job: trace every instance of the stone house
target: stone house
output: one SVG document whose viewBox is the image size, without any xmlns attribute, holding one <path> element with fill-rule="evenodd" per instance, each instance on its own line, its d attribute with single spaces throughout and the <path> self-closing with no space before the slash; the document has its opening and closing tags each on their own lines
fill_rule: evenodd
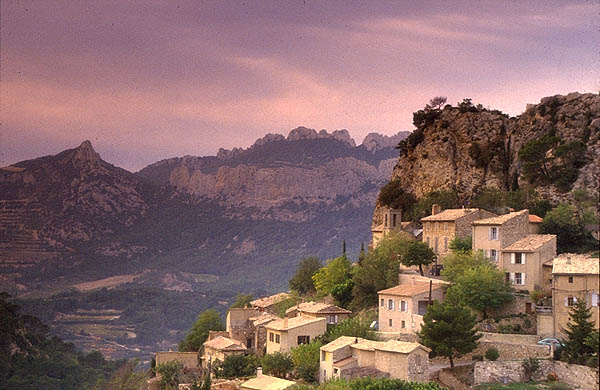
<svg viewBox="0 0 600 390">
<path fill-rule="evenodd" d="M 288 352 L 293 348 L 301 344 L 307 344 L 316 337 L 325 333 L 327 328 L 327 319 L 319 317 L 315 318 L 307 316 L 300 316 L 292 318 L 286 318 L 268 323 L 265 327 L 267 331 L 266 353 L 270 353 L 279 352 L 284 353 Z"/>
<path fill-rule="evenodd" d="M 472 222 L 472 247 L 473 251 L 479 250 L 483 251 L 484 255 L 494 262 L 498 263 L 502 255 L 502 250 L 506 247 L 530 234 L 529 213 L 527 209 L 515 212 L 511 212 L 507 214 L 483 219 L 478 219 Z"/>
<path fill-rule="evenodd" d="M 437 264 L 443 264 L 443 257 L 450 253 L 449 244 L 456 237 L 469 237 L 471 234 L 471 223 L 476 220 L 496 216 L 492 213 L 481 209 L 448 209 L 441 211 L 440 205 L 433 205 L 431 215 L 421 219 L 423 227 L 423 231 L 422 235 L 423 239 L 433 250 L 436 254 L 437 258 Z"/>
<path fill-rule="evenodd" d="M 406 222 L 401 222 L 402 212 L 400 209 L 394 209 L 387 207 L 378 207 L 375 212 L 372 225 L 372 238 L 371 245 L 374 249 L 384 237 L 394 231 L 403 231 L 409 234 L 418 241 L 421 241 L 422 237 L 422 230 L 416 222 L 404 221 Z"/>
<path fill-rule="evenodd" d="M 262 312 L 252 308 L 233 308 L 228 311 L 226 321 L 226 337 L 236 340 L 244 344 L 250 350 L 260 357 L 264 355 L 266 344 L 266 330 L 265 326 L 272 321 L 279 320 L 280 318 L 268 312 Z"/>
<path fill-rule="evenodd" d="M 170 362 L 175 361 L 179 362 L 183 364 L 184 369 L 191 370 L 195 370 L 200 368 L 198 352 L 176 352 L 170 351 L 166 352 L 162 351 L 160 352 L 156 352 L 155 357 L 156 366 L 158 366 Z"/>
<path fill-rule="evenodd" d="M 283 292 L 269 296 L 257 299 L 250 302 L 251 307 L 261 312 L 268 312 L 272 314 L 277 315 L 278 304 L 290 298 L 290 294 Z"/>
<path fill-rule="evenodd" d="M 328 325 L 334 325 L 348 318 L 352 312 L 331 304 L 315 302 L 304 302 L 289 308 L 286 312 L 286 317 L 291 318 L 299 316 L 304 316 L 316 318 L 325 318 Z"/>
<path fill-rule="evenodd" d="M 262 374 L 262 368 L 259 367 L 257 370 L 257 376 L 241 384 L 240 387 L 241 390 L 283 390 L 288 388 L 297 383 L 295 382 L 284 379 L 266 375 Z"/>
<path fill-rule="evenodd" d="M 423 317 L 427 310 L 429 301 L 430 286 L 431 288 L 431 300 L 443 302 L 448 284 L 442 281 L 433 279 L 429 281 L 417 281 L 414 277 L 410 281 L 403 283 L 391 288 L 379 291 L 378 296 L 379 307 L 378 316 L 379 330 L 382 332 L 397 332 L 407 334 L 413 334 L 420 330 L 423 322 Z"/>
<path fill-rule="evenodd" d="M 538 289 L 542 289 L 547 285 L 544 281 L 544 264 L 550 261 L 556 257 L 556 235 L 529 234 L 519 240 L 514 242 L 503 249 L 499 264 L 499 268 L 505 272 L 507 282 L 511 283 L 516 290 L 521 290 L 532 291 Z M 532 310 L 526 310 L 528 313 Z"/>
<path fill-rule="evenodd" d="M 360 338 L 343 336 L 320 348 L 320 358 L 319 379 L 321 383 L 334 378 L 352 379 L 365 376 L 374 377 L 387 377 L 412 381 L 428 381 L 429 349 L 418 343 L 393 340 L 383 342 L 367 340 Z"/>
<path fill-rule="evenodd" d="M 552 290 L 552 322 L 541 331 L 546 335 L 551 335 L 554 337 L 564 337 L 565 335 L 563 330 L 569 321 L 569 312 L 571 308 L 577 300 L 585 300 L 592 313 L 592 319 L 595 323 L 596 330 L 600 327 L 599 308 L 600 270 L 599 259 L 591 257 L 587 255 L 573 254 L 561 254 L 553 260 L 552 279 L 553 277 Z"/>
<path fill-rule="evenodd" d="M 223 362 L 227 356 L 238 354 L 246 354 L 249 352 L 243 343 L 223 336 L 219 336 L 215 338 L 207 341 L 203 344 L 202 367 L 207 368 L 209 363 L 213 364 L 217 360 Z"/>
</svg>

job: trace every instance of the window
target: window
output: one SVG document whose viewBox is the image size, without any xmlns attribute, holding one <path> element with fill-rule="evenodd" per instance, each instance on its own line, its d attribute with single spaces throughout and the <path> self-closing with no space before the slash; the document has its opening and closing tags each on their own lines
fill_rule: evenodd
<svg viewBox="0 0 600 390">
<path fill-rule="evenodd" d="M 592 293 L 591 296 L 591 304 L 593 307 L 597 307 L 599 306 L 598 301 L 598 293 Z"/>
<path fill-rule="evenodd" d="M 444 249 L 447 250 L 448 248 L 448 239 L 446 236 L 444 239 Z"/>
<path fill-rule="evenodd" d="M 298 336 L 297 340 L 297 344 L 299 345 L 304 344 L 309 344 L 310 342 L 310 336 Z"/>
<path fill-rule="evenodd" d="M 522 264 L 522 253 L 515 253 L 515 264 Z"/>
<path fill-rule="evenodd" d="M 514 276 L 515 274 L 514 280 L 514 284 L 519 285 L 523 285 L 524 283 L 524 274 L 520 273 L 515 273 Z"/>
<path fill-rule="evenodd" d="M 326 370 L 323 370 L 323 376 L 326 381 L 327 378 L 327 374 Z"/>
<path fill-rule="evenodd" d="M 498 228 L 496 227 L 490 227 L 489 234 L 489 239 L 492 240 L 498 240 Z"/>
<path fill-rule="evenodd" d="M 334 374 L 338 374 L 339 371 L 338 368 L 334 368 L 333 371 Z"/>
<path fill-rule="evenodd" d="M 407 308 L 406 301 L 402 301 L 404 300 L 400 301 L 400 311 L 407 311 Z"/>
<path fill-rule="evenodd" d="M 490 252 L 490 260 L 497 262 L 498 258 L 497 250 L 493 249 L 491 249 Z"/>
<path fill-rule="evenodd" d="M 385 301 L 382 297 L 381 300 L 380 306 L 383 306 L 381 307 L 385 306 Z"/>
<path fill-rule="evenodd" d="M 330 324 L 337 324 L 338 320 L 338 315 L 327 315 L 329 325 Z"/>
<path fill-rule="evenodd" d="M 253 343 L 253 339 L 251 338 L 247 338 L 246 342 L 246 346 L 247 348 L 251 348 Z"/>
<path fill-rule="evenodd" d="M 393 214 L 392 219 L 392 227 L 396 227 L 397 217 L 397 215 L 395 214 Z"/>
<path fill-rule="evenodd" d="M 574 306 L 575 301 L 576 301 L 574 297 L 570 296 L 568 298 L 567 296 L 566 302 L 566 306 Z"/>
<path fill-rule="evenodd" d="M 385 218 L 384 226 L 387 227 L 388 225 L 388 217 L 386 213 Z"/>
<path fill-rule="evenodd" d="M 326 353 L 325 351 L 321 351 L 321 359 L 322 361 L 326 361 Z"/>
<path fill-rule="evenodd" d="M 280 342 L 280 336 L 281 335 L 277 334 L 275 336 L 275 343 L 279 344 Z"/>
<path fill-rule="evenodd" d="M 574 276 L 569 276 L 568 279 L 568 283 L 573 283 L 574 278 L 572 277 Z"/>
<path fill-rule="evenodd" d="M 438 237 L 435 237 L 434 239 L 435 241 L 435 245 L 434 243 L 435 247 L 434 250 L 437 254 L 438 250 Z"/>
<path fill-rule="evenodd" d="M 394 310 L 394 301 L 391 299 L 389 299 L 388 302 L 388 310 Z"/>
<path fill-rule="evenodd" d="M 426 237 L 426 241 L 427 245 L 431 247 L 430 242 L 430 238 L 428 237 Z"/>
<path fill-rule="evenodd" d="M 271 332 L 269 332 L 269 340 L 270 342 L 274 342 L 274 334 Z"/>
<path fill-rule="evenodd" d="M 405 322 L 406 321 L 402 320 L 401 325 L 402 329 L 403 328 L 407 327 L 405 326 Z"/>
<path fill-rule="evenodd" d="M 392 327 L 393 325 L 393 320 L 391 319 L 389 319 L 389 327 Z"/>
<path fill-rule="evenodd" d="M 506 283 L 510 283 L 510 274 L 509 272 L 505 272 L 505 281 Z"/>
</svg>

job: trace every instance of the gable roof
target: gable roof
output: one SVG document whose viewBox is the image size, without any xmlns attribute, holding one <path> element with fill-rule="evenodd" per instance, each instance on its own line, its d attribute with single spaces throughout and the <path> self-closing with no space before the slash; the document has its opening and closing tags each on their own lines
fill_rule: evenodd
<svg viewBox="0 0 600 390">
<path fill-rule="evenodd" d="M 283 293 L 279 293 L 269 296 L 265 297 L 251 301 L 250 303 L 252 307 L 265 308 L 269 306 L 273 305 L 289 298 L 290 297 L 288 293 L 282 292 Z"/>
<path fill-rule="evenodd" d="M 474 225 L 501 225 L 518 216 L 529 212 L 526 208 L 523 210 L 517 211 L 502 215 L 494 217 L 476 220 L 471 223 Z"/>
<path fill-rule="evenodd" d="M 255 390 L 282 390 L 287 388 L 297 383 L 292 381 L 266 375 L 261 375 L 261 376 L 251 379 L 241 384 L 242 388 Z"/>
<path fill-rule="evenodd" d="M 553 265 L 552 274 L 589 274 L 596 275 L 600 274 L 600 258 L 594 258 L 588 255 L 566 253 L 560 255 L 553 260 Z"/>
<path fill-rule="evenodd" d="M 326 322 L 326 319 L 321 317 L 316 318 L 312 317 L 304 316 L 298 316 L 300 317 L 289 318 L 273 321 L 266 325 L 265 326 L 266 329 L 281 331 L 286 331 L 295 328 L 318 322 Z"/>
<path fill-rule="evenodd" d="M 416 342 L 407 342 L 395 340 L 384 341 L 376 341 L 353 337 L 342 336 L 320 348 L 323 352 L 334 352 L 339 349 L 350 346 L 351 348 L 368 351 L 373 351 L 377 350 L 385 352 L 389 352 L 406 354 L 410 353 L 419 348 L 427 352 L 431 351 L 430 349 Z"/>
<path fill-rule="evenodd" d="M 305 302 L 297 305 L 293 306 L 286 310 L 286 314 L 287 313 L 297 310 L 297 311 L 315 314 L 350 314 L 351 311 L 341 308 L 337 306 L 325 303 L 315 302 Z"/>
<path fill-rule="evenodd" d="M 241 342 L 222 336 L 220 336 L 205 342 L 203 346 L 217 350 L 224 351 L 246 351 L 247 349 Z"/>
<path fill-rule="evenodd" d="M 404 283 L 391 288 L 385 289 L 377 292 L 379 294 L 394 295 L 398 296 L 407 297 L 411 297 L 419 294 L 424 293 L 429 291 L 429 282 L 415 282 L 413 283 Z M 447 287 L 447 283 L 432 283 L 432 291 L 438 289 Z"/>
<path fill-rule="evenodd" d="M 425 222 L 440 221 L 454 221 L 458 219 L 474 212 L 476 212 L 480 209 L 474 208 L 472 209 L 448 209 L 444 210 L 439 213 L 422 218 L 421 221 Z"/>
<path fill-rule="evenodd" d="M 545 244 L 551 241 L 556 239 L 556 235 L 546 234 L 530 234 L 515 242 L 503 249 L 504 252 L 516 251 L 533 252 L 535 251 Z"/>
</svg>

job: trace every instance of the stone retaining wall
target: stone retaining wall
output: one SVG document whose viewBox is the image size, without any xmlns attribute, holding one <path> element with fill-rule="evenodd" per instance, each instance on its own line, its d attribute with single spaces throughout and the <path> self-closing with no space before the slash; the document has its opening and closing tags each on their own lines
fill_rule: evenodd
<svg viewBox="0 0 600 390">
<path fill-rule="evenodd" d="M 535 345 L 540 339 L 540 337 L 536 335 L 516 334 L 490 333 L 492 332 L 479 332 L 483 336 L 479 341 L 498 342 L 517 344 L 531 344 Z"/>
<path fill-rule="evenodd" d="M 598 389 L 598 370 L 590 367 L 549 360 L 539 360 L 540 367 L 534 375 L 532 379 L 537 381 L 541 380 L 545 380 L 549 373 L 555 373 L 560 381 L 566 383 L 576 389 L 587 390 L 594 390 Z M 477 385 L 482 383 L 499 382 L 523 382 L 527 380 L 524 376 L 524 371 L 522 365 L 522 361 L 496 361 L 494 362 L 486 361 L 484 362 L 476 362 L 474 370 L 474 384 Z"/>
<path fill-rule="evenodd" d="M 549 346 L 541 345 L 521 344 L 513 343 L 491 342 L 484 341 L 479 343 L 479 345 L 471 355 L 475 354 L 484 355 L 487 350 L 492 347 L 497 349 L 499 353 L 499 360 L 510 360 L 523 359 L 528 357 L 543 358 L 547 358 L 551 357 L 551 351 Z"/>
</svg>

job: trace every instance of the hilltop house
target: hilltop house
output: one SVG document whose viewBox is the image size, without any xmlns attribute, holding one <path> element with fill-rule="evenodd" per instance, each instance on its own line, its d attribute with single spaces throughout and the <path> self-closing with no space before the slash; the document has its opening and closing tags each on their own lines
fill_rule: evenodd
<svg viewBox="0 0 600 390">
<path fill-rule="evenodd" d="M 592 313 L 592 319 L 596 329 L 600 328 L 599 294 L 600 278 L 600 260 L 587 255 L 573 254 L 561 254 L 553 260 L 552 277 L 552 307 L 550 313 L 547 309 L 538 311 L 538 334 L 542 336 L 565 337 L 564 329 L 569 321 L 569 311 L 576 301 L 585 300 Z"/>
<path fill-rule="evenodd" d="M 420 330 L 429 302 L 429 294 L 431 289 L 431 301 L 438 301 L 443 302 L 448 284 L 440 280 L 424 278 L 417 279 L 414 277 L 408 281 L 391 288 L 386 289 L 378 292 L 379 304 L 378 316 L 379 330 L 383 332 L 396 332 L 408 334 L 413 334 Z"/>
<path fill-rule="evenodd" d="M 450 241 L 456 237 L 469 237 L 471 234 L 471 223 L 476 220 L 495 216 L 495 214 L 482 209 L 448 209 L 441 211 L 440 205 L 434 204 L 432 207 L 432 214 L 421 219 L 423 227 L 423 241 L 427 243 L 433 250 L 436 254 L 438 264 L 443 264 L 443 257 L 450 252 L 449 245 Z"/>
<path fill-rule="evenodd" d="M 290 298 L 290 294 L 283 292 L 269 296 L 257 299 L 250 302 L 251 307 L 261 312 L 268 312 L 272 314 L 277 315 L 278 304 Z"/>
<path fill-rule="evenodd" d="M 506 277 L 506 281 L 512 284 L 515 289 L 522 290 L 532 291 L 536 289 L 542 289 L 545 285 L 543 268 L 544 264 L 556 257 L 556 235 L 529 234 L 524 237 L 514 242 L 503 249 L 499 264 L 499 267 L 504 270 Z"/>
<path fill-rule="evenodd" d="M 320 370 L 319 381 L 322 383 L 333 378 L 341 378 L 350 379 L 367 376 L 372 377 L 386 377 L 414 381 L 428 381 L 429 354 L 430 350 L 422 345 L 417 343 L 392 340 L 384 342 L 367 340 L 360 338 L 343 336 L 320 348 Z"/>
<path fill-rule="evenodd" d="M 530 222 L 529 213 L 527 209 L 513 212 L 503 215 L 476 220 L 472 222 L 472 247 L 473 251 L 482 250 L 485 256 L 494 262 L 498 263 L 501 258 L 504 248 L 525 237 L 532 231 L 537 229 L 538 222 Z"/>
<path fill-rule="evenodd" d="M 286 318 L 268 323 L 265 327 L 267 331 L 267 343 L 266 352 L 269 353 L 279 352 L 283 353 L 288 352 L 293 348 L 301 344 L 308 344 L 312 339 L 325 333 L 327 326 L 327 319 L 319 317 L 315 318 L 307 316 L 299 316 L 292 318 Z"/>
<path fill-rule="evenodd" d="M 387 207 L 381 207 L 376 209 L 372 225 L 372 240 L 371 244 L 373 248 L 377 247 L 380 241 L 391 232 L 396 231 L 403 231 L 409 234 L 418 241 L 422 241 L 422 230 L 417 223 L 408 221 L 401 222 L 402 212 L 400 209 L 395 209 Z"/>
<path fill-rule="evenodd" d="M 206 368 L 209 363 L 213 363 L 217 360 L 223 362 L 228 355 L 245 354 L 249 352 L 243 343 L 223 336 L 219 336 L 207 341 L 203 344 L 204 350 L 202 357 L 203 367 Z"/>
<path fill-rule="evenodd" d="M 268 312 L 262 312 L 253 308 L 233 308 L 228 311 L 226 319 L 226 337 L 236 340 L 242 343 L 259 357 L 263 355 L 265 351 L 267 333 L 265 325 L 280 318 Z"/>
<path fill-rule="evenodd" d="M 331 304 L 314 302 L 305 302 L 297 305 L 293 306 L 286 311 L 286 317 L 291 318 L 299 316 L 304 316 L 316 318 L 324 318 L 327 320 L 327 324 L 334 325 L 348 318 L 352 312 L 350 311 Z"/>
</svg>

